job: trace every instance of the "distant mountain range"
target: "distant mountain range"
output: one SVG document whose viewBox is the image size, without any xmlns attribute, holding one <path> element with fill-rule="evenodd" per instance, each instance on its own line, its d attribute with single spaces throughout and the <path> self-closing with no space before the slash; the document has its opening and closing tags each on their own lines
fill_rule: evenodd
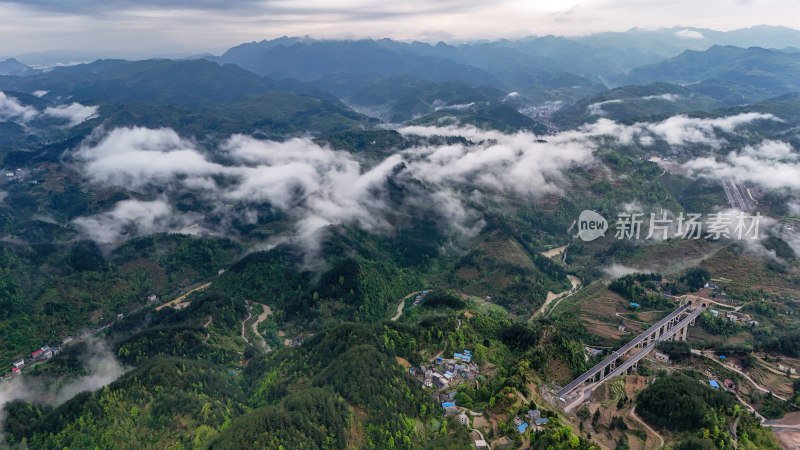
<svg viewBox="0 0 800 450">
<path fill-rule="evenodd" d="M 168 108 L 196 110 L 196 120 L 172 126 L 193 128 L 219 119 L 221 130 L 232 132 L 259 122 L 259 114 L 281 119 L 265 128 L 266 132 L 294 129 L 300 124 L 312 130 L 333 130 L 377 120 L 390 123 L 464 123 L 505 130 L 526 129 L 546 132 L 545 122 L 553 128 L 572 127 L 602 117 L 624 122 L 754 103 L 800 91 L 800 31 L 777 27 L 758 27 L 728 32 L 689 28 L 679 28 L 650 31 L 633 29 L 622 33 L 604 33 L 574 38 L 552 36 L 460 44 L 405 42 L 390 40 L 321 40 L 287 37 L 238 45 L 218 56 L 182 60 L 158 59 L 135 61 L 104 59 L 90 63 L 44 69 L 31 68 L 15 58 L 0 62 L 0 86 L 2 90 L 43 96 L 43 101 L 115 105 L 112 116 L 124 124 L 127 116 L 145 120 L 148 113 L 162 120 L 177 115 Z M 239 126 L 217 116 L 222 104 L 249 111 Z M 314 104 L 325 105 L 319 115 L 311 112 Z M 252 100 L 268 98 L 276 103 L 271 106 Z M 542 108 L 559 111 L 542 118 Z M 301 118 L 288 116 L 305 110 Z M 149 110 L 133 104 L 150 104 Z"/>
<path fill-rule="evenodd" d="M 750 103 L 792 92 L 800 91 L 800 52 L 786 52 L 753 47 L 747 49 L 731 46 L 714 46 L 703 52 L 688 50 L 676 57 L 657 64 L 636 69 L 628 76 L 623 78 L 626 84 L 637 84 L 658 81 L 687 85 L 694 91 L 717 99 L 729 105 L 734 105 Z"/>
</svg>

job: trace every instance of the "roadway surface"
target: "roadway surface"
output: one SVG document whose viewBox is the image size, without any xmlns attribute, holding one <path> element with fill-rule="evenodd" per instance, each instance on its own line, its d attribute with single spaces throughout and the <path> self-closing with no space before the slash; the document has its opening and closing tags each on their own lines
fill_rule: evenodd
<svg viewBox="0 0 800 450">
<path fill-rule="evenodd" d="M 691 305 L 686 303 L 662 319 L 619 349 L 615 351 L 610 355 L 560 390 L 556 395 L 560 398 L 569 393 L 604 369 L 627 352 L 638 345 L 657 330 L 676 317 L 687 310 Z"/>
</svg>

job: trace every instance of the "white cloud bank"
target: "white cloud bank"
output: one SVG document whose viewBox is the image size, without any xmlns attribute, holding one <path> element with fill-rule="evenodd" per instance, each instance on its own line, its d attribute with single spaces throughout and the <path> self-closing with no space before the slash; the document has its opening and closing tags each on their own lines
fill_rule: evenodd
<svg viewBox="0 0 800 450">
<path fill-rule="evenodd" d="M 294 225 L 293 237 L 310 242 L 317 229 L 332 224 L 347 224 L 378 233 L 390 230 L 397 199 L 391 197 L 390 184 L 408 190 L 402 201 L 416 209 L 420 206 L 431 207 L 451 223 L 454 231 L 470 235 L 482 226 L 479 215 L 467 205 L 485 194 L 499 193 L 533 198 L 550 193 L 557 193 L 568 184 L 564 173 L 575 167 L 595 163 L 593 153 L 601 136 L 626 144 L 649 145 L 658 138 L 676 146 L 694 144 L 717 147 L 725 141 L 720 134 L 757 120 L 775 120 L 771 115 L 743 114 L 715 119 L 699 119 L 677 116 L 658 123 L 621 125 L 605 119 L 578 129 L 547 137 L 546 141 L 528 132 L 508 134 L 469 127 L 435 127 L 415 126 L 398 129 L 404 135 L 459 137 L 446 145 L 422 145 L 397 152 L 366 168 L 354 155 L 322 146 L 307 138 L 295 138 L 283 142 L 265 141 L 242 135 L 234 135 L 210 153 L 171 129 L 121 128 L 95 135 L 73 154 L 88 180 L 96 184 L 123 188 L 144 194 L 151 201 L 127 200 L 119 203 L 111 210 L 94 216 L 75 219 L 74 224 L 89 237 L 105 244 L 152 232 L 184 232 L 190 224 L 192 233 L 222 233 L 233 218 L 253 224 L 265 207 L 288 216 Z M 221 223 L 206 225 L 203 215 L 180 212 L 170 201 L 177 193 L 193 192 Z"/>
<path fill-rule="evenodd" d="M 771 189 L 788 189 L 800 191 L 800 154 L 788 143 L 780 141 L 766 140 L 755 146 L 747 146 L 738 151 L 733 151 L 722 158 L 705 157 L 692 160 L 685 164 L 691 175 L 712 178 L 730 177 L 739 182 L 750 182 Z"/>
<path fill-rule="evenodd" d="M 15 121 L 26 122 L 32 119 L 38 115 L 38 111 L 34 108 L 30 106 L 22 105 L 16 98 L 7 96 L 4 92 L 0 91 L 0 121 L 6 121 L 10 120 Z"/>
<path fill-rule="evenodd" d="M 97 117 L 98 106 L 86 106 L 79 103 L 72 103 L 68 105 L 62 105 L 54 107 L 49 107 L 44 110 L 43 114 L 52 117 L 66 120 L 70 128 L 91 119 Z"/>
<path fill-rule="evenodd" d="M 241 211 L 244 219 L 253 222 L 252 207 L 265 204 L 294 218 L 296 237 L 307 239 L 319 228 L 332 224 L 351 224 L 372 232 L 392 229 L 386 215 L 391 212 L 388 184 L 392 178 L 421 197 L 406 201 L 430 202 L 462 232 L 473 232 L 475 224 L 466 223 L 475 218 L 463 201 L 471 194 L 458 191 L 466 186 L 488 191 L 534 196 L 557 191 L 563 180 L 563 170 L 592 161 L 593 146 L 590 135 L 583 131 L 559 134 L 542 143 L 531 133 L 504 134 L 469 128 L 408 127 L 401 130 L 404 134 L 459 136 L 478 142 L 418 147 L 396 153 L 367 168 L 351 154 L 319 145 L 307 138 L 295 138 L 284 142 L 264 141 L 241 135 L 232 136 L 214 153 L 220 157 L 215 160 L 193 142 L 183 138 L 171 129 L 151 129 L 135 127 L 115 129 L 84 144 L 74 154 L 88 180 L 99 185 L 120 187 L 146 194 L 167 193 L 152 201 L 127 200 L 119 203 L 111 210 L 94 216 L 75 219 L 74 223 L 86 236 L 103 243 L 109 243 L 141 234 L 163 231 L 178 231 L 199 219 L 176 211 L 169 203 L 169 193 L 192 191 L 212 205 L 235 205 L 234 214 Z M 406 182 L 413 178 L 422 182 L 425 187 Z"/>
<path fill-rule="evenodd" d="M 696 40 L 705 39 L 705 37 L 702 32 L 694 30 L 684 29 L 675 32 L 675 36 L 676 36 L 682 39 Z"/>
<path fill-rule="evenodd" d="M 68 105 L 60 105 L 52 107 L 48 107 L 41 111 L 32 106 L 22 104 L 17 98 L 9 96 L 0 90 L 0 121 L 12 121 L 21 124 L 26 124 L 37 118 L 44 117 L 50 117 L 63 120 L 67 122 L 67 127 L 72 127 L 98 116 L 98 106 L 86 106 L 79 103 L 72 103 Z M 35 91 L 34 94 L 38 97 L 43 96 L 46 91 Z"/>
</svg>

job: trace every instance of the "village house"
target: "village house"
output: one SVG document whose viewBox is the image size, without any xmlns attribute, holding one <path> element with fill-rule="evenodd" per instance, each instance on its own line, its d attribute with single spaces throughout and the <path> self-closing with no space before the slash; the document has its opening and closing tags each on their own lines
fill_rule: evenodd
<svg viewBox="0 0 800 450">
<path fill-rule="evenodd" d="M 670 360 L 669 356 L 665 353 L 656 351 L 654 354 L 655 359 L 658 361 L 668 363 Z"/>
<path fill-rule="evenodd" d="M 442 375 L 437 373 L 433 373 L 433 383 L 436 387 L 441 388 L 447 387 L 449 383 L 448 380 Z"/>
</svg>

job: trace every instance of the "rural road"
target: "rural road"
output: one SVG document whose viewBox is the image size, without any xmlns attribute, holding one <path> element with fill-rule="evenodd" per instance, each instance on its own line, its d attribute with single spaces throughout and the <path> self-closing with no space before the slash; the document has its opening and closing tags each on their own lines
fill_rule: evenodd
<svg viewBox="0 0 800 450">
<path fill-rule="evenodd" d="M 646 422 L 636 415 L 635 410 L 635 406 L 631 409 L 630 414 L 631 418 L 638 422 L 650 432 L 654 435 L 659 439 L 660 443 L 658 448 L 664 448 L 665 442 L 662 436 L 646 423 Z"/>
<path fill-rule="evenodd" d="M 713 361 L 727 369 L 732 371 L 738 374 L 747 380 L 758 390 L 764 393 L 772 392 L 772 395 L 781 400 L 786 401 L 786 398 L 780 396 L 756 383 L 750 376 L 738 369 L 734 367 L 727 365 L 721 363 L 718 359 L 711 355 L 709 355 L 702 351 L 692 349 L 691 353 L 705 357 Z"/>
<path fill-rule="evenodd" d="M 422 291 L 415 291 L 402 298 L 399 303 L 397 307 L 396 313 L 391 319 L 391 321 L 397 321 L 402 315 L 404 308 L 405 301 L 409 298 L 415 295 L 420 293 Z"/>
</svg>

